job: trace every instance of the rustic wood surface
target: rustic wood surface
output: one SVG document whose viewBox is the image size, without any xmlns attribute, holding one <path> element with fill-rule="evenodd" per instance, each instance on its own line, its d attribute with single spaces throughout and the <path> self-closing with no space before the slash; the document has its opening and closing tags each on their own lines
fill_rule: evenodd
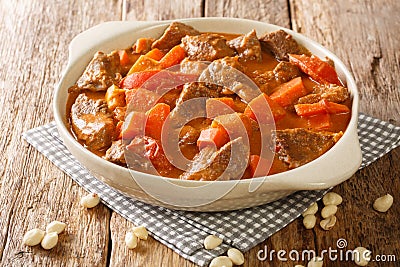
<svg viewBox="0 0 400 267">
<path fill-rule="evenodd" d="M 253 19 L 290 27 L 323 44 L 340 57 L 354 74 L 361 96 L 361 111 L 399 125 L 400 103 L 400 37 L 400 2 L 395 0 L 345 1 L 268 0 L 242 1 L 226 0 L 222 1 L 200 0 L 187 1 L 161 0 L 137 1 L 131 0 L 63 1 L 18 0 L 0 2 L 0 54 L 2 61 L 0 68 L 1 110 L 0 147 L 0 260 L 2 266 L 195 266 L 153 239 L 141 243 L 137 250 L 129 251 L 124 247 L 124 234 L 131 224 L 117 214 L 102 205 L 88 211 L 79 207 L 79 199 L 86 192 L 22 139 L 20 133 L 53 120 L 51 104 L 54 86 L 60 77 L 68 56 L 67 47 L 72 38 L 80 32 L 104 21 L 113 20 L 153 20 L 208 16 L 227 16 Z M 305 230 L 300 219 L 294 222 L 245 254 L 246 262 L 243 266 L 294 266 L 298 262 L 266 261 L 257 260 L 257 252 L 267 246 L 269 250 L 313 249 L 318 250 L 336 248 L 336 241 L 340 238 L 346 238 L 349 249 L 361 245 L 369 248 L 376 254 L 394 254 L 400 262 L 400 210 L 399 199 L 400 149 L 398 148 L 368 167 L 356 173 L 351 179 L 335 188 L 345 199 L 337 214 L 339 222 L 332 231 L 326 232 L 317 227 L 313 230 Z M 66 222 L 68 226 L 66 233 L 60 235 L 60 244 L 49 252 L 38 247 L 28 248 L 21 244 L 23 234 L 31 228 L 42 227 L 55 219 Z M 372 203 L 375 198 L 388 192 L 394 196 L 395 204 L 387 214 L 380 214 L 372 210 Z M 326 262 L 324 266 L 355 266 L 349 262 Z M 398 266 L 399 263 L 373 263 L 368 266 Z"/>
</svg>

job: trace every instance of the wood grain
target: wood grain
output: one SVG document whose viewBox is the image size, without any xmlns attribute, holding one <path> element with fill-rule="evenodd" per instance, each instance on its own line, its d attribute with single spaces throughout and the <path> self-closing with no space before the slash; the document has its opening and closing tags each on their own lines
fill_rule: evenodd
<svg viewBox="0 0 400 267">
<path fill-rule="evenodd" d="M 83 1 L 62 1 L 47 3 L 43 1 L 1 1 L 1 35 L 2 39 L 0 53 L 1 57 L 7 60 L 1 66 L 0 78 L 1 94 L 1 103 L 0 108 L 2 116 L 0 132 L 1 166 L 0 209 L 0 258 L 2 266 L 106 266 L 108 247 L 110 210 L 102 205 L 90 211 L 82 210 L 79 206 L 79 199 L 85 192 L 43 156 L 21 139 L 22 132 L 53 120 L 51 107 L 54 85 L 58 82 L 62 69 L 66 65 L 68 44 L 76 34 L 104 20 L 119 19 L 107 12 L 102 13 L 94 5 Z M 21 244 L 23 234 L 28 230 L 36 227 L 45 228 L 48 223 L 55 219 L 66 222 L 68 226 L 65 234 L 60 235 L 60 243 L 54 250 L 46 251 L 38 247 L 29 248 Z M 106 10 L 115 9 L 121 13 L 121 2 L 97 1 Z"/>
<path fill-rule="evenodd" d="M 112 20 L 153 20 L 208 16 L 227 16 L 254 19 L 294 29 L 323 44 L 340 57 L 353 72 L 361 94 L 361 111 L 399 125 L 400 104 L 399 37 L 400 18 L 398 14 L 400 3 L 396 1 L 355 1 L 314 1 L 298 0 L 280 1 L 199 0 L 195 1 L 127 0 L 101 0 L 93 2 L 72 0 L 56 1 L 0 1 L 0 57 L 6 60 L 0 66 L 0 111 L 2 115 L 0 133 L 0 260 L 2 266 L 196 266 L 152 238 L 140 242 L 137 249 L 130 251 L 125 248 L 124 237 L 132 224 L 102 205 L 90 210 L 80 208 L 79 199 L 86 192 L 20 138 L 22 132 L 53 120 L 51 105 L 53 90 L 66 64 L 68 44 L 76 34 L 103 21 Z M 337 215 L 339 222 L 329 233 L 317 227 L 313 230 L 305 230 L 299 219 L 289 225 L 245 254 L 246 261 L 243 266 L 293 266 L 302 262 L 271 260 L 260 261 L 256 258 L 259 250 L 301 250 L 308 249 L 321 250 L 336 246 L 337 238 L 346 238 L 349 249 L 361 245 L 371 249 L 374 254 L 400 254 L 399 205 L 395 204 L 387 214 L 376 213 L 371 207 L 375 198 L 388 192 L 399 200 L 400 149 L 396 149 L 367 168 L 356 173 L 355 177 L 333 189 L 344 197 L 344 202 L 339 208 Z M 35 227 L 45 228 L 46 224 L 56 219 L 68 223 L 67 231 L 60 236 L 60 244 L 52 251 L 45 251 L 39 247 L 28 248 L 20 244 L 23 234 L 28 230 Z M 354 266 L 348 262 L 325 262 L 325 266 Z M 367 266 L 396 266 L 395 263 L 371 264 Z"/>
</svg>

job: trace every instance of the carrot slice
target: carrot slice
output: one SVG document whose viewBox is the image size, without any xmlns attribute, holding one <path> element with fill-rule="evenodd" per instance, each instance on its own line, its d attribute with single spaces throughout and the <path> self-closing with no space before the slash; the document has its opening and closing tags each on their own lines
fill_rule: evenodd
<svg viewBox="0 0 400 267">
<path fill-rule="evenodd" d="M 307 94 L 308 93 L 306 89 L 303 84 L 301 77 L 297 77 L 286 83 L 282 84 L 276 88 L 276 90 L 272 95 L 271 93 L 270 98 L 276 102 L 283 107 L 284 107 L 288 106 L 292 104 L 299 98 Z"/>
<path fill-rule="evenodd" d="M 166 119 L 170 112 L 170 106 L 164 103 L 158 103 L 148 111 L 146 112 L 147 118 L 145 129 L 145 131 L 146 135 L 151 137 L 157 140 L 161 140 L 161 135 L 163 126 Z"/>
<path fill-rule="evenodd" d="M 145 55 L 141 55 L 133 65 L 129 71 L 128 74 L 129 75 L 136 72 L 146 71 L 153 70 L 160 70 L 161 68 L 158 61 L 148 57 Z"/>
<path fill-rule="evenodd" d="M 175 65 L 180 63 L 186 56 L 186 52 L 180 45 L 176 45 L 161 59 L 159 63 L 162 68 L 168 68 Z"/>
<path fill-rule="evenodd" d="M 251 155 L 250 157 L 249 166 L 250 172 L 252 177 L 257 177 L 264 176 L 268 174 L 268 169 L 269 163 L 268 165 L 268 160 L 264 158 L 262 158 L 258 155 Z"/>
<path fill-rule="evenodd" d="M 325 84 L 329 83 L 333 84 L 342 85 L 340 81 L 336 72 L 335 68 L 328 63 L 322 60 L 315 56 L 299 55 L 289 54 L 289 61 L 294 64 L 298 66 L 304 73 L 308 74 L 311 78 L 320 83 L 324 83 Z"/>
<path fill-rule="evenodd" d="M 310 116 L 327 113 L 332 114 L 345 113 L 349 113 L 350 109 L 345 105 L 341 104 L 339 104 L 322 99 L 319 102 L 311 104 L 298 104 L 294 106 L 296 111 L 297 115 L 302 116 Z"/>
<path fill-rule="evenodd" d="M 120 65 L 123 67 L 130 64 L 131 63 L 130 58 L 127 52 L 125 51 L 127 50 L 119 50 L 118 52 L 120 59 Z"/>
<path fill-rule="evenodd" d="M 150 46 L 151 46 L 152 40 L 148 38 L 138 38 L 136 42 L 134 48 L 135 46 L 135 52 L 138 53 L 142 53 L 149 50 Z"/>
<path fill-rule="evenodd" d="M 328 101 L 324 99 L 323 98 L 320 102 L 321 105 L 324 106 L 328 113 L 332 114 L 345 113 L 349 113 L 350 111 L 350 109 L 345 105 L 332 102 Z"/>
<path fill-rule="evenodd" d="M 160 50 L 157 48 L 155 48 L 153 49 L 144 55 L 150 58 L 158 61 L 162 59 L 160 58 L 163 58 L 165 54 Z"/>
<path fill-rule="evenodd" d="M 250 118 L 259 122 L 260 123 L 267 123 L 271 122 L 271 118 L 266 111 L 266 105 L 268 105 L 272 113 L 274 120 L 277 121 L 285 117 L 286 113 L 285 109 L 281 107 L 278 103 L 273 100 L 267 95 L 263 93 L 251 100 L 245 109 L 244 114 Z"/>
<path fill-rule="evenodd" d="M 120 85 L 119 83 L 120 88 L 131 89 L 139 88 L 151 77 L 159 72 L 159 70 L 149 70 L 151 71 L 147 71 L 135 72 L 126 76 L 126 77 L 121 80 Z"/>
<path fill-rule="evenodd" d="M 302 116 L 311 116 L 319 114 L 323 114 L 327 113 L 327 111 L 325 107 L 318 102 L 317 103 L 309 104 L 300 104 L 294 105 L 297 115 Z"/>
<path fill-rule="evenodd" d="M 229 138 L 225 130 L 221 127 L 216 127 L 218 128 L 209 128 L 202 130 L 199 137 L 197 141 L 197 146 L 198 146 L 200 150 L 205 147 L 208 146 L 214 146 L 214 145 L 218 148 L 222 147 L 225 144 L 229 141 Z"/>
</svg>

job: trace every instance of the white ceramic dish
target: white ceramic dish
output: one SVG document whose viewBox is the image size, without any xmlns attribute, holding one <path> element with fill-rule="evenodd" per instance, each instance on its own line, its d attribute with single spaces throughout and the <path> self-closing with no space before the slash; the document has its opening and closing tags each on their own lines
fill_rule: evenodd
<svg viewBox="0 0 400 267">
<path fill-rule="evenodd" d="M 70 133 L 66 119 L 66 102 L 68 94 L 67 89 L 75 83 L 96 51 L 109 52 L 113 50 L 128 47 L 139 37 L 159 37 L 171 21 L 163 21 L 143 22 L 139 21 L 113 22 L 104 23 L 90 29 L 76 36 L 72 41 L 69 47 L 69 61 L 62 78 L 55 91 L 54 100 L 54 115 L 59 133 L 68 149 L 94 176 L 127 195 L 150 204 L 176 209 L 202 211 L 210 211 L 231 210 L 255 206 L 270 202 L 300 190 L 309 190 L 324 189 L 339 184 L 352 176 L 356 172 L 360 165 L 362 157 L 357 134 L 357 121 L 359 98 L 353 77 L 342 62 L 332 53 L 317 43 L 293 31 L 269 24 L 250 20 L 227 18 L 197 18 L 180 20 L 203 32 L 214 32 L 245 33 L 254 28 L 259 36 L 267 32 L 283 29 L 290 34 L 300 43 L 306 47 L 314 54 L 322 58 L 328 57 L 334 61 L 336 69 L 341 80 L 345 82 L 352 95 L 352 115 L 348 127 L 343 136 L 329 151 L 317 159 L 296 169 L 262 178 L 236 181 L 205 182 L 170 179 L 129 170 L 109 162 L 93 154 L 78 143 Z"/>
</svg>

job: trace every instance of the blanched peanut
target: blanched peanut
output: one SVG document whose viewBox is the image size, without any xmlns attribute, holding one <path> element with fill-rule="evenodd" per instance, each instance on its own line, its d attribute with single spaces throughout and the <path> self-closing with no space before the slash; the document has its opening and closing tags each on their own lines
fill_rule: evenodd
<svg viewBox="0 0 400 267">
<path fill-rule="evenodd" d="M 363 247 L 357 247 L 354 251 L 354 261 L 356 265 L 361 266 L 366 266 L 369 262 L 371 259 L 371 251 Z"/>
<path fill-rule="evenodd" d="M 210 267 L 232 267 L 233 265 L 233 264 L 230 258 L 226 256 L 221 256 L 214 258 L 211 262 L 209 266 Z"/>
<path fill-rule="evenodd" d="M 293 267 L 304 267 L 306 266 L 300 265 L 296 265 Z"/>
<path fill-rule="evenodd" d="M 41 242 L 42 249 L 43 248 L 47 250 L 54 248 L 57 245 L 58 241 L 58 234 L 56 232 L 52 232 L 50 233 L 46 233 L 43 238 Z"/>
<path fill-rule="evenodd" d="M 389 194 L 387 194 L 383 196 L 376 199 L 373 205 L 373 208 L 377 211 L 382 212 L 386 212 L 389 210 L 393 203 L 393 197 Z"/>
<path fill-rule="evenodd" d="M 315 201 L 314 203 L 310 205 L 310 206 L 302 215 L 304 218 L 307 215 L 313 215 L 317 213 L 318 209 L 318 205 Z"/>
<path fill-rule="evenodd" d="M 320 225 L 322 229 L 327 231 L 333 228 L 337 221 L 337 220 L 336 216 L 332 215 L 334 216 L 331 216 L 325 219 L 320 221 Z"/>
<path fill-rule="evenodd" d="M 62 222 L 58 221 L 54 221 L 47 225 L 46 230 L 47 233 L 56 232 L 58 234 L 59 234 L 64 231 L 65 227 L 66 229 L 66 224 Z"/>
<path fill-rule="evenodd" d="M 307 265 L 307 267 L 322 267 L 323 265 L 323 258 L 321 257 L 314 257 Z"/>
<path fill-rule="evenodd" d="M 138 239 L 136 235 L 132 232 L 127 232 L 125 236 L 125 243 L 128 248 L 129 249 L 133 249 L 137 247 L 137 243 Z"/>
<path fill-rule="evenodd" d="M 339 194 L 332 192 L 328 192 L 323 198 L 322 200 L 325 206 L 326 205 L 335 205 L 337 206 L 341 204 L 343 200 L 341 196 Z"/>
<path fill-rule="evenodd" d="M 222 243 L 222 239 L 219 238 L 213 235 L 208 235 L 204 240 L 204 245 L 205 249 L 213 249 L 217 247 Z"/>
<path fill-rule="evenodd" d="M 303 219 L 303 225 L 304 225 L 306 229 L 310 229 L 314 228 L 314 227 L 316 223 L 316 216 L 311 214 L 310 215 L 306 215 Z"/>
<path fill-rule="evenodd" d="M 81 198 L 80 204 L 84 207 L 88 208 L 92 208 L 98 205 L 100 201 L 100 199 L 98 195 L 94 193 L 91 193 Z"/>
<path fill-rule="evenodd" d="M 139 227 L 134 227 L 133 226 L 132 231 L 139 239 L 143 240 L 147 240 L 148 236 L 148 232 L 146 228 L 143 226 L 137 226 Z"/>
<path fill-rule="evenodd" d="M 46 232 L 40 229 L 36 228 L 31 230 L 30 230 L 27 232 L 25 234 L 23 238 L 23 244 L 27 245 L 28 246 L 34 246 L 39 244 L 42 240 Z"/>
<path fill-rule="evenodd" d="M 321 215 L 323 218 L 327 218 L 332 216 L 335 215 L 338 209 L 336 205 L 328 205 L 324 207 L 321 211 Z"/>
<path fill-rule="evenodd" d="M 229 250 L 228 248 L 227 254 L 230 259 L 234 265 L 242 265 L 244 262 L 244 256 L 242 252 L 235 248 L 230 248 Z"/>
</svg>

